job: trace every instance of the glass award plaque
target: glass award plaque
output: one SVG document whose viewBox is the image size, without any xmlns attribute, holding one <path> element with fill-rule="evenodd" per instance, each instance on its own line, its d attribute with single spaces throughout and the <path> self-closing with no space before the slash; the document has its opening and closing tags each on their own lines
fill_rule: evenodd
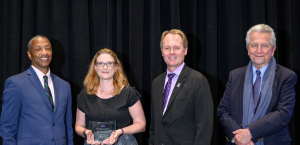
<svg viewBox="0 0 300 145">
<path fill-rule="evenodd" d="M 93 121 L 89 121 L 89 129 L 92 130 L 92 131 L 94 135 L 94 142 L 97 142 L 102 143 L 103 141 L 104 140 L 110 137 L 112 132 L 116 130 L 116 121 L 101 122 Z"/>
</svg>

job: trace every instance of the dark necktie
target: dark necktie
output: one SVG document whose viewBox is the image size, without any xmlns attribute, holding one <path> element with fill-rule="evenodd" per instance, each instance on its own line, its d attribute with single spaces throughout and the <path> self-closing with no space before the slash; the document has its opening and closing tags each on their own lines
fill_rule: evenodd
<svg viewBox="0 0 300 145">
<path fill-rule="evenodd" d="M 162 102 L 163 100 L 163 106 L 162 104 L 163 112 L 167 104 L 166 103 L 170 92 L 172 81 L 172 79 L 175 75 L 175 73 L 171 73 L 169 74 L 168 75 L 168 80 L 165 86 L 163 93 L 163 98 Z"/>
<path fill-rule="evenodd" d="M 259 98 L 259 93 L 260 95 L 259 91 L 260 92 L 261 79 L 260 72 L 261 74 L 260 70 L 256 70 L 257 77 L 256 78 L 253 88 L 253 93 L 254 107 L 254 112 L 255 112 L 257 105 L 258 100 Z"/>
<path fill-rule="evenodd" d="M 44 90 L 50 103 L 51 108 L 54 113 L 54 105 L 52 96 L 51 91 L 48 85 L 48 78 L 45 74 L 45 76 L 43 76 L 44 80 Z"/>
</svg>

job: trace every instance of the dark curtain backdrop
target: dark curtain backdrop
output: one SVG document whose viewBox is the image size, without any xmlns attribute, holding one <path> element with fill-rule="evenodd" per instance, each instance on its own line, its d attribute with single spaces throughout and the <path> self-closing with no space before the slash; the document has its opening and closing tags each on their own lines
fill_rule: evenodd
<svg viewBox="0 0 300 145">
<path fill-rule="evenodd" d="M 130 83 L 142 94 L 142 102 L 147 120 L 147 129 L 144 133 L 136 134 L 140 145 L 145 145 L 149 136 L 148 130 L 150 122 L 151 81 L 166 70 L 166 66 L 162 58 L 159 45 L 161 32 L 175 28 L 180 29 L 187 34 L 189 42 L 188 54 L 185 60 L 186 64 L 204 74 L 209 81 L 213 98 L 215 111 L 214 132 L 211 144 L 216 145 L 224 144 L 225 136 L 216 119 L 216 108 L 223 94 L 229 73 L 233 69 L 247 65 L 249 61 L 244 40 L 248 29 L 255 24 L 264 23 L 269 25 L 275 30 L 277 38 L 277 46 L 275 57 L 278 63 L 293 70 L 298 74 L 300 73 L 300 1 L 295 0 L 164 0 L 30 0 L 0 0 L 0 91 L 3 95 L 4 83 L 8 77 L 24 71 L 31 65 L 26 52 L 28 41 L 37 34 L 43 35 L 49 38 L 53 46 L 53 60 L 50 66 L 52 72 L 70 83 L 73 95 L 73 115 L 75 123 L 76 103 L 76 96 L 83 87 L 82 83 L 87 71 L 90 61 L 96 52 L 102 48 L 107 47 L 117 53 L 119 58 L 123 64 Z M 299 135 L 300 107 L 299 101 L 297 100 L 293 116 L 289 125 L 293 145 L 300 144 Z M 74 140 L 77 145 L 82 144 L 83 139 L 74 132 Z M 295 89 L 298 98 L 300 86 L 298 82 Z"/>
</svg>

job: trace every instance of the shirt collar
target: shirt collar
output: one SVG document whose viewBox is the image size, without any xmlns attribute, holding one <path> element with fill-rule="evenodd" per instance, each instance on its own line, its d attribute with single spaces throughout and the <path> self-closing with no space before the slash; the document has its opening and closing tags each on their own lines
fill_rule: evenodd
<svg viewBox="0 0 300 145">
<path fill-rule="evenodd" d="M 268 64 L 260 69 L 259 69 L 261 73 L 261 76 L 263 76 L 269 64 L 268 62 Z M 256 75 L 256 70 L 259 70 L 255 67 L 254 66 L 252 62 L 253 71 L 253 75 Z"/>
<path fill-rule="evenodd" d="M 30 66 L 33 68 L 37 75 L 39 79 L 43 79 L 43 76 L 46 75 L 34 66 L 32 65 Z M 50 73 L 50 67 L 49 70 L 46 74 L 47 77 L 50 78 L 51 78 Z"/>
</svg>

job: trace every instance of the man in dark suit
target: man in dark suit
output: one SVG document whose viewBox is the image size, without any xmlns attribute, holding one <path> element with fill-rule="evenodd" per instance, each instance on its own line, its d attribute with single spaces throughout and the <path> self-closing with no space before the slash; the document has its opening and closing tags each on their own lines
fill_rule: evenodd
<svg viewBox="0 0 300 145">
<path fill-rule="evenodd" d="M 14 144 L 29 145 L 53 144 L 60 145 L 73 145 L 72 113 L 71 108 L 72 104 L 70 86 L 71 85 L 50 72 L 49 65 L 52 59 L 52 49 L 50 41 L 45 36 L 38 35 L 31 39 L 28 44 L 28 51 L 27 53 L 32 65 L 28 70 L 8 78 L 6 81 L 2 99 L 3 99 L 0 133 L 3 139 L 3 144 L 16 145 Z"/>
<path fill-rule="evenodd" d="M 247 67 L 238 68 L 230 72 L 229 77 L 224 94 L 217 109 L 218 120 L 226 135 L 227 144 L 249 145 L 253 144 L 258 145 L 289 145 L 291 141 L 288 128 L 288 124 L 292 115 L 295 103 L 295 95 L 294 86 L 297 80 L 297 75 L 292 71 L 280 65 L 276 64 L 275 58 L 273 56 L 276 49 L 276 37 L 273 29 L 267 25 L 261 24 L 253 26 L 247 33 L 246 42 L 248 53 L 251 60 Z"/>
<path fill-rule="evenodd" d="M 188 47 L 188 42 L 185 35 L 182 31 L 175 29 L 169 31 L 165 31 L 162 35 L 160 45 L 163 58 L 167 65 L 167 70 L 153 81 L 152 86 L 151 114 L 150 137 L 149 144 L 162 145 L 208 145 L 210 144 L 213 128 L 213 107 L 212 98 L 209 85 L 207 80 L 201 73 L 194 70 L 185 65 L 184 60 Z"/>
</svg>

